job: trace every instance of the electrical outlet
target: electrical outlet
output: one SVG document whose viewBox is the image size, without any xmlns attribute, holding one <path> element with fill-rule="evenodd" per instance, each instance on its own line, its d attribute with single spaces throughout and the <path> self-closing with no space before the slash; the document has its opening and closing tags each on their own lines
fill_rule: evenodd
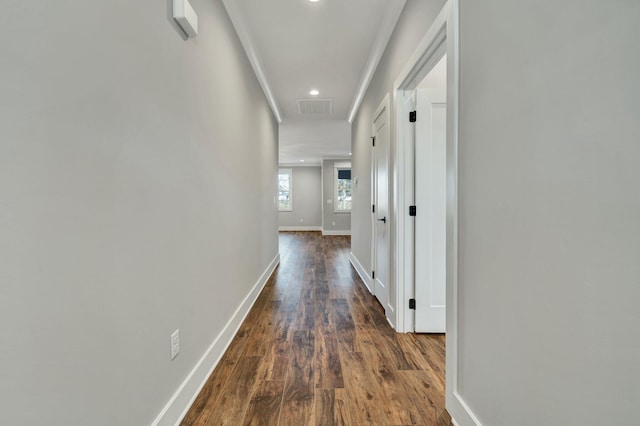
<svg viewBox="0 0 640 426">
<path fill-rule="evenodd" d="M 178 329 L 171 334 L 171 360 L 175 359 L 175 358 L 178 354 L 180 350 L 179 331 L 179 329 Z"/>
<path fill-rule="evenodd" d="M 302 217 L 300 220 L 300 223 L 303 223 L 304 219 Z"/>
</svg>

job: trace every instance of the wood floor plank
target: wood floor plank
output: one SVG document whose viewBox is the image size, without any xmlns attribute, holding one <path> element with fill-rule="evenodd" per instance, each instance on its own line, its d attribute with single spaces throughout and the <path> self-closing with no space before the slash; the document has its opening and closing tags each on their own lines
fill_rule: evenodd
<svg viewBox="0 0 640 426">
<path fill-rule="evenodd" d="M 181 423 L 181 425 L 189 425 L 202 424 L 209 416 L 215 404 L 237 363 L 247 341 L 248 337 L 246 333 L 239 332 L 230 345 L 227 351 L 218 364 L 200 392 L 194 403 Z"/>
<path fill-rule="evenodd" d="M 352 424 L 349 413 L 344 389 L 316 389 L 315 394 L 315 407 L 314 411 L 315 417 L 315 425 L 320 426 L 347 426 Z"/>
<path fill-rule="evenodd" d="M 261 358 L 257 356 L 241 356 L 229 379 L 221 391 L 220 396 L 212 408 L 209 418 L 199 420 L 199 424 L 212 425 L 226 425 L 233 424 L 243 417 L 244 412 L 249 402 L 248 396 L 251 395 L 256 384 L 256 377 Z"/>
<path fill-rule="evenodd" d="M 296 329 L 301 330 L 314 330 L 315 326 L 315 306 L 313 301 L 305 301 L 299 305 L 299 311 L 298 320 L 296 325 Z"/>
<path fill-rule="evenodd" d="M 425 370 L 430 368 L 429 364 L 415 343 L 410 334 L 406 333 L 396 333 L 395 337 L 400 349 L 404 355 L 404 357 L 408 364 L 412 366 L 409 370 Z"/>
<path fill-rule="evenodd" d="M 412 334 L 408 336 L 414 343 L 414 348 L 420 352 L 430 369 L 434 373 L 434 377 L 438 382 L 444 394 L 445 380 L 445 362 L 444 335 L 416 334 Z"/>
<path fill-rule="evenodd" d="M 332 313 L 334 317 L 334 323 L 337 330 L 354 329 L 354 324 L 353 319 L 351 315 L 350 310 L 348 303 L 345 299 L 331 299 L 332 309 Z"/>
<path fill-rule="evenodd" d="M 374 327 L 366 325 L 356 325 L 357 349 L 362 351 L 365 364 L 366 372 L 377 382 L 381 398 L 384 402 L 382 406 L 386 420 L 391 425 L 418 424 L 424 422 L 419 410 L 412 406 L 411 396 L 407 394 L 397 374 L 395 358 L 389 354 L 385 344 L 381 342 L 378 331 Z"/>
<path fill-rule="evenodd" d="M 286 378 L 290 357 L 289 357 L 292 344 L 290 340 L 280 341 L 282 340 L 275 340 L 271 342 L 271 347 L 262 358 L 257 378 L 260 380 L 269 381 L 284 381 Z"/>
<path fill-rule="evenodd" d="M 384 401 L 383 410 L 388 424 L 393 425 L 406 425 L 421 424 L 426 423 L 422 416 L 421 401 L 413 392 L 407 392 L 408 389 L 400 376 L 400 370 L 385 365 L 381 365 L 376 372 L 375 375 L 382 392 L 382 397 Z"/>
<path fill-rule="evenodd" d="M 349 306 L 352 313 L 352 318 L 355 324 L 373 324 L 372 316 L 369 309 L 364 306 L 356 295 L 352 293 L 352 294 L 347 295 Z"/>
<path fill-rule="evenodd" d="M 379 367 L 383 365 L 390 366 L 395 365 L 387 350 L 386 345 L 382 342 L 376 329 L 374 326 L 363 324 L 357 324 L 355 334 L 356 334 L 355 345 L 356 350 L 362 353 L 367 363 L 367 367 L 372 371 L 377 371 Z"/>
<path fill-rule="evenodd" d="M 263 381 L 258 383 L 254 393 L 250 401 L 245 415 L 242 424 L 248 426 L 270 426 L 278 424 L 279 411 L 282 400 L 284 385 L 284 381 Z"/>
<path fill-rule="evenodd" d="M 335 329 L 332 323 L 330 314 L 329 309 L 329 298 L 321 298 L 316 296 L 315 305 L 315 327 L 316 331 L 325 335 L 330 335 L 335 334 Z"/>
<path fill-rule="evenodd" d="M 355 339 L 355 325 L 349 309 L 348 302 L 344 299 L 330 299 L 332 322 L 334 325 L 339 343 L 342 349 L 346 351 L 354 351 Z"/>
<path fill-rule="evenodd" d="M 323 236 L 318 232 L 282 232 L 280 236 L 280 264 L 265 286 L 231 344 L 208 380 L 181 424 L 186 425 L 222 424 L 275 425 L 375 425 L 420 424 L 431 426 L 451 426 L 451 420 L 444 407 L 445 377 L 445 335 L 398 334 L 390 327 L 380 303 L 369 292 L 349 261 L 350 241 L 349 236 Z"/>
<path fill-rule="evenodd" d="M 313 424 L 312 412 L 314 395 L 314 371 L 313 364 L 315 340 L 314 332 L 311 330 L 299 330 L 294 333 L 292 350 L 290 355 L 291 359 L 284 391 L 280 415 L 280 424 L 289 425 L 306 425 Z"/>
<path fill-rule="evenodd" d="M 397 369 L 402 370 L 417 370 L 421 368 L 420 362 L 412 356 L 412 354 L 404 351 L 398 337 L 398 334 L 387 323 L 383 326 L 377 326 L 377 330 L 381 340 L 386 347 L 388 352 L 392 359 L 392 361 Z"/>
<path fill-rule="evenodd" d="M 243 355 L 252 356 L 250 355 L 261 356 L 265 355 L 271 346 L 272 341 L 276 339 L 280 331 L 277 326 L 278 323 L 276 319 L 279 315 L 278 309 L 281 305 L 281 301 L 272 301 L 272 302 L 263 307 L 262 315 L 253 322 L 254 328 L 251 332 L 252 336 L 259 336 L 259 338 L 250 338 L 246 346 Z"/>
<path fill-rule="evenodd" d="M 323 333 L 317 333 L 315 340 L 315 362 L 316 388 L 328 389 L 343 388 L 344 384 L 342 369 L 338 348 L 337 337 L 330 335 L 326 335 Z"/>
<path fill-rule="evenodd" d="M 382 393 L 372 372 L 368 367 L 367 363 L 362 353 L 352 352 L 345 352 L 342 357 L 345 368 L 345 391 L 352 421 L 354 425 L 387 425 L 386 418 L 382 410 L 384 402 L 382 399 Z"/>
<path fill-rule="evenodd" d="M 333 281 L 329 288 L 329 299 L 344 299 L 350 296 L 353 292 L 352 284 L 346 280 L 338 283 L 334 282 Z"/>
<path fill-rule="evenodd" d="M 414 395 L 415 399 L 414 404 L 420 411 L 425 424 L 450 424 L 450 418 L 444 407 L 445 403 L 443 389 L 437 384 L 438 380 L 434 375 L 427 371 L 413 370 L 406 370 L 397 372 L 402 381 L 408 395 Z"/>
</svg>

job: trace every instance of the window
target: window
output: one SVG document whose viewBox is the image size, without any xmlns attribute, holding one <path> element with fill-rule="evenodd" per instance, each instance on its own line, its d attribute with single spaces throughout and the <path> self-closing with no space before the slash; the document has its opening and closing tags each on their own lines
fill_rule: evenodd
<svg viewBox="0 0 640 426">
<path fill-rule="evenodd" d="M 292 169 L 279 169 L 278 182 L 278 199 L 279 211 L 292 211 Z"/>
<path fill-rule="evenodd" d="M 352 189 L 351 170 L 350 165 L 340 165 L 336 164 L 335 170 L 335 199 L 334 208 L 335 212 L 351 212 Z"/>
</svg>

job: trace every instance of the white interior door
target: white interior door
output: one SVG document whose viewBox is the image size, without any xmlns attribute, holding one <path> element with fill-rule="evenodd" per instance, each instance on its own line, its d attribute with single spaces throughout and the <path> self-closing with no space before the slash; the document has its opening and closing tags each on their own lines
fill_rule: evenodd
<svg viewBox="0 0 640 426">
<path fill-rule="evenodd" d="M 416 301 L 415 320 L 415 332 L 441 333 L 445 331 L 446 321 L 446 169 L 446 91 L 442 89 L 417 89 L 416 94 L 416 103 L 417 119 L 415 125 L 415 200 L 417 212 L 415 219 L 415 297 Z"/>
<path fill-rule="evenodd" d="M 373 270 L 375 275 L 373 289 L 374 294 L 386 311 L 388 305 L 389 291 L 390 240 L 389 233 L 390 227 L 389 218 L 389 111 L 388 104 L 380 106 L 373 121 L 374 140 L 373 153 L 374 200 L 375 212 L 372 213 L 373 217 Z"/>
</svg>

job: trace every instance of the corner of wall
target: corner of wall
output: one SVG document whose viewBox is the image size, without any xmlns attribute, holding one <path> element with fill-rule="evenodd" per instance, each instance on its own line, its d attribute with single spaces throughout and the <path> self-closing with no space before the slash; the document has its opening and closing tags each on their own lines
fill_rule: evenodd
<svg viewBox="0 0 640 426">
<path fill-rule="evenodd" d="M 353 252 L 350 252 L 350 262 L 353 266 L 370 293 L 372 293 L 372 278 L 371 278 Z"/>
</svg>

